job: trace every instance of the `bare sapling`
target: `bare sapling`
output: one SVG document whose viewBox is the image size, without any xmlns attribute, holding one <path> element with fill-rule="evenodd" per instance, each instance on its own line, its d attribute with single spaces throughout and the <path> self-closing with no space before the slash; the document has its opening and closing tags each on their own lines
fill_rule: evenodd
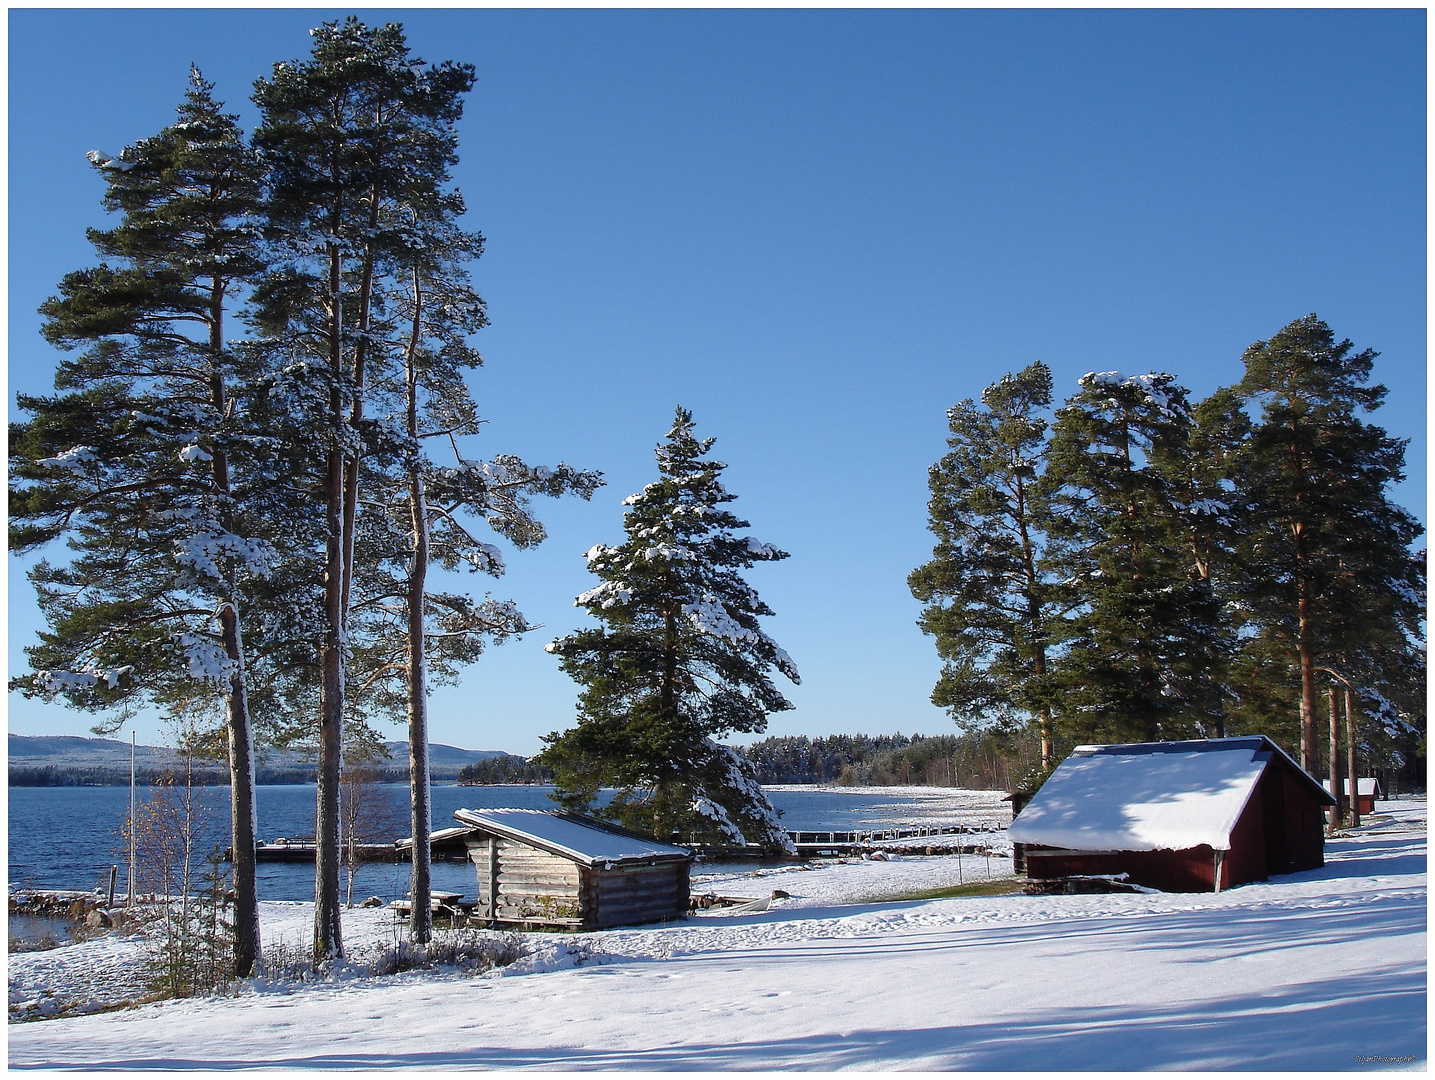
<svg viewBox="0 0 1435 1080">
<path fill-rule="evenodd" d="M 214 808 L 210 793 L 195 781 L 197 737 L 187 724 L 179 740 L 182 757 L 180 767 L 151 786 L 147 797 L 126 820 L 123 831 L 127 848 L 132 846 L 137 858 L 135 872 L 138 891 L 149 896 L 154 925 L 143 961 L 151 989 L 163 997 L 187 997 L 207 993 L 227 982 L 232 973 L 233 925 L 229 911 L 232 902 L 220 850 L 207 839 L 213 828 Z"/>
<path fill-rule="evenodd" d="M 371 845 L 386 843 L 395 839 L 402 827 L 402 818 L 382 783 L 382 774 L 375 766 L 372 758 L 362 759 L 353 748 L 348 748 L 341 778 L 342 863 L 347 876 L 345 906 L 352 909 L 354 901 L 354 882 L 359 869 L 370 859 Z"/>
</svg>

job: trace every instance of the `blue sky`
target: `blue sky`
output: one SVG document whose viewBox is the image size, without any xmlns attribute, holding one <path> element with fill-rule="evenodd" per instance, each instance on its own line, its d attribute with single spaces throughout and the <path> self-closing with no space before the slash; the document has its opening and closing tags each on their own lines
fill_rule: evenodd
<svg viewBox="0 0 1435 1080">
<path fill-rule="evenodd" d="M 656 475 L 652 454 L 678 403 L 694 410 L 756 535 L 793 555 L 750 576 L 777 614 L 767 626 L 803 671 L 794 711 L 772 717 L 771 734 L 953 730 L 927 698 L 939 666 L 904 580 L 929 554 L 925 470 L 945 449 L 945 408 L 1037 358 L 1051 364 L 1063 397 L 1086 370 L 1171 370 L 1198 396 L 1239 378 L 1242 349 L 1312 310 L 1359 346 L 1380 351 L 1375 374 L 1392 392 L 1376 421 L 1409 440 L 1409 478 L 1395 497 L 1425 520 L 1425 15 L 1424 11 L 626 11 L 363 11 L 365 21 L 402 20 L 418 56 L 474 62 L 480 75 L 463 120 L 457 181 L 489 246 L 475 273 L 493 322 L 478 338 L 488 364 L 472 381 L 488 426 L 483 449 L 604 470 L 610 483 L 593 500 L 542 506 L 551 537 L 539 550 L 512 554 L 506 578 L 469 583 L 515 601 L 545 629 L 495 650 L 432 701 L 435 741 L 534 753 L 542 734 L 571 724 L 576 689 L 540 646 L 581 622 L 571 598 L 593 584 L 580 553 L 621 539 L 621 499 Z M 86 150 L 114 152 L 170 122 L 192 60 L 250 126 L 252 80 L 308 50 L 307 29 L 341 11 L 10 10 L 10 395 L 48 390 L 55 360 L 33 314 L 64 273 L 93 262 L 83 229 L 105 220 Z M 92 718 L 10 697 L 10 731 L 85 735 Z M 39 622 L 19 560 L 10 560 L 10 661 L 15 673 Z"/>
</svg>

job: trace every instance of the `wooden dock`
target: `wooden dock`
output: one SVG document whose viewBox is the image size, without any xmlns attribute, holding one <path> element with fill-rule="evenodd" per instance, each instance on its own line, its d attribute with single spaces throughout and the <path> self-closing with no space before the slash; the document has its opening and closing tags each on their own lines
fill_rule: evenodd
<svg viewBox="0 0 1435 1080">
<path fill-rule="evenodd" d="M 903 853 L 924 853 L 929 846 L 945 851 L 986 851 L 986 844 L 953 845 L 949 840 L 937 845 L 922 842 L 931 838 L 980 834 L 1004 831 L 1004 826 L 992 822 L 972 825 L 943 825 L 866 830 L 828 831 L 789 830 L 788 835 L 800 856 L 858 854 L 881 850 Z M 892 841 L 908 841 L 895 845 Z"/>
<path fill-rule="evenodd" d="M 800 858 L 822 855 L 851 855 L 883 850 L 899 853 L 924 854 L 928 847 L 946 852 L 984 852 L 986 844 L 961 845 L 947 840 L 935 845 L 925 842 L 933 839 L 1004 831 L 1005 826 L 995 822 L 988 823 L 839 831 L 788 830 L 788 835 Z M 312 836 L 261 841 L 255 851 L 259 862 L 314 862 L 315 844 Z M 410 862 L 412 850 L 396 841 L 388 844 L 358 844 L 361 861 L 368 862 Z M 470 860 L 463 844 L 436 842 L 431 845 L 431 861 L 464 863 Z M 702 845 L 687 845 L 708 858 L 756 858 L 756 849 L 726 848 L 709 848 Z"/>
<path fill-rule="evenodd" d="M 316 846 L 313 837 L 280 838 L 270 842 L 260 841 L 255 848 L 257 862 L 314 863 L 316 856 Z M 398 847 L 397 842 L 384 843 L 356 844 L 360 862 L 411 862 L 410 849 Z M 467 850 L 462 847 L 434 845 L 431 850 L 431 862 L 468 862 Z M 231 849 L 226 849 L 223 855 L 224 861 L 231 861 Z"/>
</svg>

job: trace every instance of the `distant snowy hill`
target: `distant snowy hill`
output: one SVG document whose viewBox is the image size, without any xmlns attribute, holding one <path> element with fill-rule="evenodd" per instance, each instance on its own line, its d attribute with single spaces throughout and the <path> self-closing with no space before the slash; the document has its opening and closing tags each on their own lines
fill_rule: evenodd
<svg viewBox="0 0 1435 1080">
<path fill-rule="evenodd" d="M 9 763 L 11 767 L 36 768 L 129 770 L 131 744 L 120 740 L 63 736 L 26 736 L 9 734 Z M 452 779 L 463 766 L 502 755 L 502 750 L 470 750 L 442 744 L 430 744 L 431 774 L 437 779 Z M 258 754 L 260 767 L 272 769 L 303 769 L 314 765 L 314 755 L 262 748 Z M 139 745 L 136 754 L 136 765 L 141 769 L 167 768 L 178 763 L 180 757 L 173 748 Z M 394 740 L 384 743 L 392 757 L 383 766 L 389 770 L 406 770 L 408 761 L 407 742 Z"/>
</svg>

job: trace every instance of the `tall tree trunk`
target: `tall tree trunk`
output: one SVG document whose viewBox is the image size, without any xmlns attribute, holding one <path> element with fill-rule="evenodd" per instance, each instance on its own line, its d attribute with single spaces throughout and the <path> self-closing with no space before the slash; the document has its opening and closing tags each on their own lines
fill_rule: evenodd
<svg viewBox="0 0 1435 1080">
<path fill-rule="evenodd" d="M 1344 701 L 1346 732 L 1347 772 L 1351 785 L 1350 822 L 1353 827 L 1360 825 L 1360 817 L 1358 783 L 1359 769 L 1358 771 L 1355 715 L 1354 692 L 1347 686 L 1344 692 Z"/>
<path fill-rule="evenodd" d="M 1316 680 L 1314 654 L 1307 639 L 1309 601 L 1302 597 L 1299 602 L 1300 636 L 1297 646 L 1301 680 L 1300 715 L 1301 731 L 1301 766 L 1310 776 L 1316 776 L 1319 771 L 1320 758 L 1317 735 L 1316 712 Z"/>
<path fill-rule="evenodd" d="M 417 451 L 410 467 L 410 498 L 414 545 L 407 586 L 408 652 L 407 704 L 410 764 L 412 860 L 410 938 L 416 944 L 425 944 L 431 939 L 431 812 L 426 687 L 426 646 L 424 630 L 424 604 L 429 553 L 429 533 L 424 482 Z M 422 297 L 417 269 L 413 276 L 414 300 L 414 321 L 406 358 L 408 433 L 417 445 L 418 436 L 417 377 L 416 364 L 422 314 Z"/>
<path fill-rule="evenodd" d="M 353 356 L 353 396 L 350 413 L 350 424 L 356 432 L 364 414 L 364 394 L 367 372 L 368 333 L 372 319 L 373 288 L 375 269 L 375 254 L 372 239 L 365 246 L 361 264 L 359 293 Z M 342 605 L 344 622 L 347 629 L 352 584 L 360 460 L 357 454 L 346 463 L 344 485 L 345 494 Z M 371 239 L 377 231 L 379 221 L 377 192 L 371 187 L 369 194 L 369 213 L 367 234 Z"/>
<path fill-rule="evenodd" d="M 342 726 L 345 707 L 346 621 L 344 608 L 345 496 L 345 464 L 340 438 L 346 422 L 340 380 L 342 376 L 342 325 L 340 255 L 336 244 L 331 241 L 329 283 L 330 313 L 329 340 L 331 372 L 330 415 L 333 442 L 327 457 L 326 508 L 327 541 L 324 579 L 325 633 L 321 651 L 320 713 L 316 804 L 316 831 L 314 956 L 317 961 L 343 956 L 339 894 L 339 874 L 341 857 L 339 794 L 342 765 Z"/>
<path fill-rule="evenodd" d="M 1298 632 L 1297 649 L 1301 681 L 1300 715 L 1301 731 L 1301 766 L 1314 777 L 1319 772 L 1319 756 L 1316 722 L 1316 684 L 1314 651 L 1311 645 L 1312 626 L 1309 570 L 1305 526 L 1303 520 L 1296 520 L 1291 527 L 1294 552 L 1297 598 Z M 1298 440 L 1292 443 L 1290 457 L 1292 463 L 1291 470 L 1295 475 L 1305 476 L 1303 461 Z"/>
<path fill-rule="evenodd" d="M 427 943 L 431 935 L 430 899 L 431 894 L 430 841 L 431 817 L 426 688 L 426 650 L 424 636 L 424 607 L 426 568 L 428 559 L 428 532 L 423 481 L 416 468 L 412 480 L 411 499 L 415 524 L 416 542 L 408 585 L 409 659 L 408 699 L 407 703 L 410 752 L 411 824 L 413 843 L 411 895 L 413 901 L 410 931 L 411 940 L 417 944 Z"/>
<path fill-rule="evenodd" d="M 257 820 L 256 815 L 253 734 L 247 699 L 247 682 L 239 618 L 233 606 L 226 606 L 221 613 L 221 628 L 226 655 L 238 665 L 231 681 L 227 704 L 228 751 L 231 776 L 231 844 L 235 903 L 234 922 L 234 975 L 243 978 L 255 974 L 261 967 L 260 931 L 257 894 L 256 849 Z"/>
<path fill-rule="evenodd" d="M 1319 756 L 1316 727 L 1316 696 L 1314 652 L 1310 643 L 1311 626 L 1309 588 L 1303 524 L 1298 522 L 1292 527 L 1295 547 L 1298 628 L 1297 651 L 1301 682 L 1300 713 L 1301 735 L 1301 766 L 1312 777 L 1319 771 Z"/>
<path fill-rule="evenodd" d="M 1021 556 L 1026 587 L 1025 594 L 1028 627 L 1037 642 L 1032 658 L 1032 672 L 1041 680 L 1047 673 L 1046 635 L 1045 616 L 1039 597 L 1040 583 L 1036 563 L 1035 547 L 1030 534 L 1027 499 L 1024 481 L 1019 473 L 1016 477 L 1015 498 L 1016 523 L 1021 546 Z M 1039 710 L 1038 718 L 1040 734 L 1041 766 L 1043 773 L 1052 767 L 1053 747 L 1053 718 L 1050 706 L 1043 704 Z"/>
<path fill-rule="evenodd" d="M 1336 687 L 1330 686 L 1327 693 L 1329 720 L 1329 759 L 1330 763 L 1328 772 L 1331 782 L 1331 792 L 1337 802 L 1331 811 L 1329 831 L 1333 833 L 1345 819 L 1345 807 L 1347 801 L 1341 776 L 1342 770 L 1339 752 L 1338 738 L 1340 722 L 1340 716 Z"/>
<path fill-rule="evenodd" d="M 228 596 L 220 611 L 221 636 L 227 659 L 235 666 L 226 700 L 226 727 L 230 772 L 231 850 L 235 904 L 233 973 L 244 979 L 261 967 L 261 946 L 257 893 L 256 844 L 257 832 L 253 733 L 247 695 L 247 674 L 238 609 L 239 591 L 235 574 L 228 574 Z M 215 279 L 211 293 L 208 348 L 215 362 L 210 379 L 211 402 L 219 417 L 225 416 L 228 406 L 224 383 L 216 365 L 224 347 L 223 328 L 225 289 L 222 280 Z M 217 446 L 212 456 L 212 477 L 222 501 L 219 517 L 224 528 L 232 532 L 234 524 L 228 506 L 232 486 L 226 452 Z"/>
<path fill-rule="evenodd" d="M 347 666 L 348 622 L 353 575 L 360 453 L 356 451 L 350 458 L 339 455 L 336 463 L 331 463 L 331 503 L 338 501 L 337 521 L 331 511 L 331 529 L 337 528 L 337 552 L 329 552 L 330 567 L 326 569 L 326 616 L 339 644 L 334 653 L 338 671 L 332 673 L 332 709 L 321 706 L 319 821 L 316 831 L 316 892 L 325 898 L 316 905 L 315 955 L 320 958 L 326 955 L 343 956 L 340 922 L 339 875 L 341 857 L 340 802 L 342 771 L 342 724 L 346 704 L 344 679 Z M 356 435 L 364 410 L 365 353 L 370 319 L 373 270 L 372 247 L 366 249 L 362 272 L 361 293 L 355 329 L 349 428 Z M 342 317 L 336 322 L 335 372 L 343 372 Z M 341 314 L 338 289 L 341 283 L 335 258 L 330 262 L 335 311 Z M 334 399 L 335 431 L 343 429 L 342 400 Z M 324 687 L 331 688 L 330 658 L 325 656 Z M 320 921 L 328 922 L 322 934 L 333 944 L 321 952 Z M 330 597 L 329 576 L 335 577 L 334 597 Z M 325 746 L 330 748 L 326 767 Z"/>
</svg>

